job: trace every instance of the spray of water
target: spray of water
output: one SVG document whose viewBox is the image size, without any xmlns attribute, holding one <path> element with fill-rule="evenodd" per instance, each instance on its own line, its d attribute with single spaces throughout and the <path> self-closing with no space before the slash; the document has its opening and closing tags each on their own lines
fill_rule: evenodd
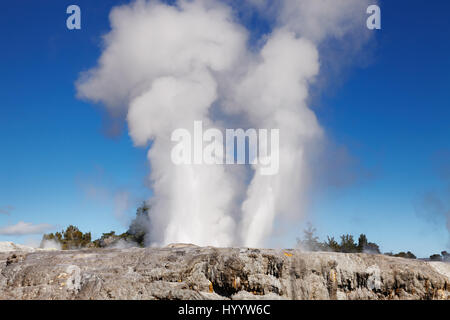
<svg viewBox="0 0 450 320">
<path fill-rule="evenodd" d="M 320 47 L 330 39 L 346 39 L 356 31 L 364 28 L 366 0 L 288 0 L 276 2 L 249 0 L 246 6 L 247 10 L 259 10 L 275 26 L 257 51 L 249 49 L 248 32 L 235 17 L 234 3 L 202 0 L 187 1 L 179 0 L 172 6 L 155 1 L 136 1 L 129 5 L 114 8 L 110 14 L 111 30 L 104 38 L 104 48 L 96 67 L 82 74 L 77 83 L 78 97 L 103 104 L 112 114 L 125 113 L 130 134 L 136 146 L 146 146 L 151 142 L 148 157 L 151 164 L 152 199 L 152 220 L 149 243 L 164 244 L 175 242 L 188 242 L 200 245 L 229 246 L 233 245 L 262 246 L 270 236 L 275 221 L 280 217 L 301 217 L 305 191 L 309 182 L 306 160 L 307 146 L 322 137 L 323 133 L 314 114 L 308 106 L 308 89 L 320 70 Z M 237 116 L 246 127 L 280 129 L 280 162 L 278 174 L 271 176 L 257 175 L 258 165 L 253 165 L 248 179 L 242 179 L 242 170 L 218 165 L 175 165 L 169 160 L 172 147 L 171 134 L 177 128 L 192 128 L 194 121 L 202 121 L 204 127 L 234 126 L 227 122 L 228 116 Z M 223 117 L 213 116 L 212 108 L 218 106 Z"/>
</svg>

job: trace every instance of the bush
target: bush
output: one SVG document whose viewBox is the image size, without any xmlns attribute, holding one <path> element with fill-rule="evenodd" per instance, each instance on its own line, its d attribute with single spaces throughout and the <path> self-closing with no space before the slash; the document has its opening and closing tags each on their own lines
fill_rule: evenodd
<svg viewBox="0 0 450 320">
<path fill-rule="evenodd" d="M 325 241 L 323 246 L 329 250 L 336 252 L 340 252 L 341 248 L 339 244 L 334 238 L 335 237 L 329 237 L 328 235 L 326 243 Z"/>
<path fill-rule="evenodd" d="M 429 259 L 432 261 L 442 261 L 442 256 L 439 254 L 434 254 L 432 255 L 431 255 Z"/>
<path fill-rule="evenodd" d="M 65 250 L 78 249 L 86 247 L 91 244 L 91 232 L 84 233 L 80 231 L 77 227 L 71 225 L 64 230 L 56 233 L 44 234 L 41 243 L 41 247 L 43 246 L 43 242 L 47 240 L 51 240 L 55 241 L 60 244 L 62 249 Z"/>
<path fill-rule="evenodd" d="M 358 247 L 354 241 L 354 239 L 352 235 L 347 234 L 341 236 L 340 248 L 340 252 L 349 253 L 354 253 L 359 252 L 358 249 Z"/>
<path fill-rule="evenodd" d="M 70 225 L 67 229 L 60 232 L 44 234 L 40 246 L 43 247 L 45 241 L 54 241 L 61 246 L 63 250 L 77 249 L 89 247 L 93 247 L 102 248 L 110 246 L 116 243 L 120 240 L 123 240 L 129 243 L 135 243 L 140 246 L 144 246 L 148 233 L 150 222 L 150 207 L 144 202 L 137 209 L 135 218 L 131 223 L 127 232 L 117 235 L 114 230 L 108 233 L 103 233 L 99 239 L 92 241 L 90 232 L 84 233 L 80 231 L 77 227 Z"/>
<path fill-rule="evenodd" d="M 307 228 L 303 232 L 304 234 L 303 239 L 296 239 L 299 246 L 311 251 L 328 251 L 350 253 L 355 253 L 362 252 L 376 254 L 380 254 L 379 246 L 376 244 L 368 241 L 367 237 L 363 234 L 359 235 L 358 244 L 356 244 L 354 240 L 353 235 L 348 234 L 340 236 L 340 243 L 337 242 L 334 237 L 328 236 L 326 242 L 320 242 L 318 237 L 315 235 L 316 229 L 309 223 Z"/>
<path fill-rule="evenodd" d="M 397 254 L 396 254 L 392 256 L 398 257 L 410 259 L 416 259 L 416 257 L 412 252 L 408 251 L 409 252 L 404 253 L 406 252 L 400 252 Z"/>
<path fill-rule="evenodd" d="M 357 245 L 358 252 L 364 252 L 364 251 L 368 246 L 368 242 L 367 238 L 365 234 L 361 234 L 359 237 L 358 242 L 358 247 Z"/>
<path fill-rule="evenodd" d="M 381 252 L 378 245 L 375 243 L 369 242 L 366 247 L 365 247 L 363 252 L 371 254 L 381 254 Z"/>
<path fill-rule="evenodd" d="M 136 213 L 136 217 L 131 223 L 129 228 L 126 233 L 121 235 L 126 238 L 135 242 L 141 246 L 145 246 L 145 243 L 148 237 L 148 231 L 150 224 L 150 207 L 144 202 L 137 208 Z"/>
<path fill-rule="evenodd" d="M 357 251 L 361 253 L 380 254 L 379 246 L 376 244 L 372 242 L 368 242 L 367 237 L 363 234 L 362 233 L 359 237 L 358 242 Z"/>
</svg>

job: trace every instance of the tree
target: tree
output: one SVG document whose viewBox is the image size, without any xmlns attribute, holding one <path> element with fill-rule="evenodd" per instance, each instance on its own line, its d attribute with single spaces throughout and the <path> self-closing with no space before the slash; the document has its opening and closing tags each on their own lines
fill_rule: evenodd
<svg viewBox="0 0 450 320">
<path fill-rule="evenodd" d="M 90 232 L 84 233 L 79 230 L 77 226 L 69 225 L 66 229 L 56 233 L 44 234 L 41 243 L 41 247 L 43 247 L 45 241 L 52 240 L 60 244 L 63 250 L 72 249 L 78 249 L 88 247 L 108 247 L 116 243 L 120 240 L 123 240 L 131 244 L 136 243 L 141 246 L 145 245 L 146 238 L 148 237 L 148 231 L 150 223 L 150 207 L 144 202 L 137 209 L 135 218 L 131 223 L 127 232 L 117 235 L 114 230 L 108 233 L 103 233 L 99 239 L 92 241 L 92 237 Z"/>
<path fill-rule="evenodd" d="M 365 253 L 374 254 L 381 254 L 381 252 L 378 245 L 376 243 L 370 242 L 369 242 L 365 248 L 364 251 Z"/>
<path fill-rule="evenodd" d="M 136 209 L 136 218 L 132 221 L 126 234 L 130 235 L 133 241 L 137 242 L 139 245 L 144 246 L 145 242 L 148 237 L 148 231 L 150 224 L 150 208 L 145 201 Z"/>
<path fill-rule="evenodd" d="M 108 233 L 104 233 L 100 238 L 94 241 L 95 247 L 108 247 L 117 243 L 122 240 L 132 246 L 136 244 L 142 247 L 145 246 L 146 240 L 148 236 L 148 231 L 150 224 L 150 207 L 144 202 L 136 209 L 136 216 L 131 223 L 127 231 L 117 236 L 114 231 Z"/>
<path fill-rule="evenodd" d="M 367 238 L 365 234 L 361 234 L 359 237 L 358 242 L 358 247 L 357 245 L 358 252 L 364 252 L 364 251 L 367 247 L 368 246 L 368 242 Z"/>
<path fill-rule="evenodd" d="M 431 255 L 429 259 L 432 261 L 442 261 L 442 256 L 439 254 L 434 254 L 432 255 Z"/>
<path fill-rule="evenodd" d="M 358 239 L 358 244 L 356 244 L 354 240 L 353 235 L 347 234 L 340 237 L 340 243 L 337 242 L 334 237 L 327 237 L 327 241 L 321 243 L 322 250 L 332 251 L 337 252 L 352 253 L 362 252 L 374 254 L 380 254 L 379 246 L 376 244 L 368 241 L 367 237 L 363 234 L 360 235 Z"/>
<path fill-rule="evenodd" d="M 396 254 L 392 256 L 398 257 L 410 259 L 416 259 L 416 257 L 412 252 L 408 251 L 409 252 L 404 253 L 406 252 L 400 252 L 397 254 Z"/>
<path fill-rule="evenodd" d="M 60 232 L 52 233 L 48 234 L 44 234 L 41 244 L 42 247 L 43 241 L 52 240 L 58 242 L 63 250 L 77 249 L 89 246 L 91 243 L 91 232 L 84 233 L 79 230 L 76 226 L 71 225 Z"/>
<path fill-rule="evenodd" d="M 340 252 L 341 248 L 339 244 L 335 239 L 334 237 L 329 237 L 328 235 L 327 240 L 323 245 L 328 249 L 334 252 Z"/>
<path fill-rule="evenodd" d="M 341 238 L 340 248 L 341 252 L 349 253 L 353 253 L 358 252 L 358 247 L 355 242 L 353 236 L 349 234 L 345 234 L 347 235 L 342 235 Z"/>
<path fill-rule="evenodd" d="M 93 246 L 102 248 L 110 246 L 116 242 L 120 239 L 120 236 L 116 235 L 115 232 L 116 231 L 111 231 L 108 233 L 103 233 L 101 237 L 93 242 Z"/>
<path fill-rule="evenodd" d="M 307 228 L 303 230 L 304 235 L 302 239 L 297 239 L 297 242 L 299 246 L 311 251 L 321 251 L 324 249 L 322 244 L 319 242 L 319 238 L 315 235 L 316 230 L 317 229 L 313 227 L 311 223 L 307 223 Z"/>
<path fill-rule="evenodd" d="M 368 242 L 368 240 L 365 234 L 361 234 L 358 239 L 357 252 L 375 254 L 380 254 L 379 246 L 375 243 L 371 242 Z"/>
</svg>

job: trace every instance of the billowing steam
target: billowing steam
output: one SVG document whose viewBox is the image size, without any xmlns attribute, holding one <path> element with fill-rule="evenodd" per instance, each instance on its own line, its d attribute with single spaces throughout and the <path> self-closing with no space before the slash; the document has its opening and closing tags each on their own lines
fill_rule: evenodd
<svg viewBox="0 0 450 320">
<path fill-rule="evenodd" d="M 179 1 L 172 5 L 163 4 L 157 1 L 137 1 L 129 5 L 114 8 L 110 14 L 111 30 L 104 38 L 104 48 L 97 67 L 83 74 L 77 84 L 79 97 L 102 103 L 113 114 L 126 114 L 130 134 L 136 146 L 151 146 L 148 155 L 151 165 L 151 178 L 154 196 L 150 200 L 152 208 L 152 222 L 149 243 L 162 244 L 173 242 L 188 242 L 200 245 L 229 246 L 233 245 L 262 246 L 271 233 L 277 217 L 301 217 L 305 190 L 309 180 L 306 164 L 307 146 L 321 138 L 322 132 L 314 114 L 307 106 L 309 86 L 320 72 L 319 53 L 322 44 L 329 39 L 345 39 L 365 28 L 365 11 L 369 3 L 359 0 L 289 0 L 272 2 L 249 0 L 247 8 L 261 11 L 275 26 L 258 52 L 249 49 L 247 30 L 239 24 L 230 5 L 215 1 Z M 245 178 L 246 171 L 234 166 L 210 165 L 173 165 L 170 155 L 173 144 L 170 140 L 172 131 L 178 128 L 192 129 L 194 121 L 202 121 L 204 127 L 217 127 L 236 128 L 231 121 L 235 115 L 248 128 L 280 129 L 280 156 L 279 173 L 271 176 L 256 175 L 257 165 L 249 170 L 250 178 Z M 222 112 L 211 112 L 216 106 Z"/>
</svg>

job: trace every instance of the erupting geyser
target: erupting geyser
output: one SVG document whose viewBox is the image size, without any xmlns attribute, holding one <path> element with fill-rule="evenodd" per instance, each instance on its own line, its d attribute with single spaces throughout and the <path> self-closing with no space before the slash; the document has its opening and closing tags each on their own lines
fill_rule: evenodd
<svg viewBox="0 0 450 320">
<path fill-rule="evenodd" d="M 96 68 L 82 74 L 77 83 L 78 96 L 104 105 L 110 112 L 125 111 L 130 135 L 137 146 L 144 146 L 153 141 L 148 157 L 150 162 L 153 197 L 149 200 L 152 206 L 152 222 L 149 242 L 157 244 L 180 242 L 219 246 L 243 245 L 256 247 L 266 245 L 276 219 L 280 217 L 301 217 L 308 176 L 306 168 L 307 145 L 321 138 L 322 132 L 314 114 L 307 104 L 309 85 L 319 73 L 319 46 L 327 39 L 347 39 L 352 32 L 364 32 L 367 0 L 287 0 L 274 3 L 262 1 L 248 1 L 248 10 L 258 10 L 273 22 L 274 28 L 257 51 L 249 49 L 248 31 L 237 20 L 229 2 L 179 0 L 172 6 L 155 1 L 139 1 L 113 9 L 110 16 L 111 30 L 104 38 L 104 48 Z M 239 117 L 247 128 L 266 129 L 279 129 L 279 173 L 274 175 L 255 174 L 260 164 L 238 168 L 234 165 L 210 165 L 206 164 L 176 165 L 171 161 L 171 133 L 178 128 L 191 128 L 195 121 L 201 121 L 205 129 L 216 127 L 235 128 L 231 120 L 234 116 Z M 212 108 L 219 108 L 222 112 L 211 112 Z"/>
</svg>

